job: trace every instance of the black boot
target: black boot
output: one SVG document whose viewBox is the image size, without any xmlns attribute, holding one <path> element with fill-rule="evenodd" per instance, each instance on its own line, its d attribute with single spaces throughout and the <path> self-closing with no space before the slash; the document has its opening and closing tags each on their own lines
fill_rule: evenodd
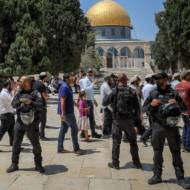
<svg viewBox="0 0 190 190">
<path fill-rule="evenodd" d="M 136 169 L 143 169 L 142 164 L 139 162 L 134 162 L 133 164 Z"/>
<path fill-rule="evenodd" d="M 190 189 L 190 183 L 188 183 L 184 180 L 186 179 L 180 179 L 179 178 L 178 183 L 182 188 L 186 189 Z"/>
<path fill-rule="evenodd" d="M 40 173 L 44 173 L 45 171 L 45 169 L 41 166 L 43 165 L 36 165 L 35 170 L 39 172 Z"/>
<path fill-rule="evenodd" d="M 154 175 L 153 177 L 148 180 L 148 184 L 150 185 L 154 185 L 162 182 L 162 179 L 160 175 Z"/>
<path fill-rule="evenodd" d="M 11 166 L 7 169 L 7 173 L 11 173 L 16 171 L 19 170 L 18 165 L 16 164 L 11 164 Z"/>
<path fill-rule="evenodd" d="M 108 163 L 108 167 L 111 168 L 118 170 L 120 169 L 119 164 L 111 163 L 112 162 Z"/>
</svg>

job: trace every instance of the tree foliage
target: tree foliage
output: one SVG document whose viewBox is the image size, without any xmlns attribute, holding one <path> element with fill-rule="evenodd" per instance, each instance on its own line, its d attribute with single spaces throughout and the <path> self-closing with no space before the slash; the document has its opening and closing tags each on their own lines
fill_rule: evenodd
<svg viewBox="0 0 190 190">
<path fill-rule="evenodd" d="M 79 0 L 5 0 L 0 0 L 0 67 L 3 67 L 4 71 L 14 74 L 23 74 L 21 73 L 29 74 L 51 69 L 51 72 L 68 71 L 76 69 L 79 66 L 81 53 L 85 46 L 87 38 L 87 34 L 90 29 L 88 21 L 80 8 L 80 4 Z"/>
<path fill-rule="evenodd" d="M 99 71 L 102 65 L 101 59 L 97 53 L 95 49 L 95 38 L 96 34 L 93 32 L 89 32 L 87 36 L 87 42 L 85 48 L 85 49 L 82 54 L 81 60 L 81 64 L 80 66 L 83 70 L 87 70 L 88 68 L 92 68 L 96 70 L 97 71 Z"/>
<path fill-rule="evenodd" d="M 164 4 L 165 10 L 161 12 L 156 15 L 156 23 L 159 28 L 159 31 L 156 37 L 156 41 L 154 45 L 153 50 L 155 58 L 155 61 L 159 68 L 163 70 L 171 70 L 174 72 L 177 70 L 181 70 L 185 67 L 190 68 L 190 13 L 189 15 L 190 9 L 190 0 L 167 0 Z"/>
</svg>

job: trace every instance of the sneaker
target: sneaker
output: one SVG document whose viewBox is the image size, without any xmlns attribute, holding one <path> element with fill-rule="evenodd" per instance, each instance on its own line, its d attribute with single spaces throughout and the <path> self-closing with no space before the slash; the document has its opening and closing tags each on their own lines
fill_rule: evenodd
<svg viewBox="0 0 190 190">
<path fill-rule="evenodd" d="M 84 155 L 85 151 L 81 149 L 78 150 L 73 152 L 76 154 L 79 155 Z"/>
<path fill-rule="evenodd" d="M 102 137 L 103 136 L 97 133 L 93 133 L 95 134 L 92 134 L 92 138 L 97 138 L 98 139 Z"/>
<path fill-rule="evenodd" d="M 153 185 L 158 184 L 162 182 L 162 180 L 161 176 L 155 175 L 153 177 L 148 180 L 148 184 L 151 185 Z"/>
<path fill-rule="evenodd" d="M 119 164 L 114 164 L 110 162 L 109 164 L 108 162 L 108 167 L 111 168 L 118 170 L 120 169 Z"/>
<path fill-rule="evenodd" d="M 190 183 L 188 183 L 184 180 L 186 179 L 180 179 L 182 180 L 178 180 L 178 182 L 179 186 L 180 186 L 185 189 L 190 189 Z"/>
<path fill-rule="evenodd" d="M 57 153 L 72 153 L 68 150 L 62 149 L 64 150 L 58 150 Z"/>
<path fill-rule="evenodd" d="M 45 171 L 45 169 L 40 165 L 39 165 L 35 167 L 36 168 L 34 169 L 40 173 L 44 173 Z"/>
<path fill-rule="evenodd" d="M 18 166 L 14 164 L 13 164 L 7 169 L 7 173 L 11 173 L 16 171 L 19 170 Z"/>
</svg>

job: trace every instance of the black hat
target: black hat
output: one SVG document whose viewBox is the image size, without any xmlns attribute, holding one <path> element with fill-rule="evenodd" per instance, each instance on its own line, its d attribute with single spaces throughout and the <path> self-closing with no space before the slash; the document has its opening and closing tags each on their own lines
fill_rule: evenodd
<svg viewBox="0 0 190 190">
<path fill-rule="evenodd" d="M 152 77 L 156 80 L 164 79 L 168 79 L 168 75 L 166 73 L 162 72 L 163 73 L 159 73 L 153 76 L 155 77 Z"/>
</svg>

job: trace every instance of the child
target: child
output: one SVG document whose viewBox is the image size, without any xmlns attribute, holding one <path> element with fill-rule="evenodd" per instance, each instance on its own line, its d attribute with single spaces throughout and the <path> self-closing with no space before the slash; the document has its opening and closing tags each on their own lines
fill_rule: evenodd
<svg viewBox="0 0 190 190">
<path fill-rule="evenodd" d="M 79 121 L 79 129 L 83 131 L 84 131 L 85 136 L 85 140 L 88 141 L 89 141 L 89 137 L 88 133 L 89 123 L 87 115 L 89 111 L 89 109 L 87 105 L 86 99 L 86 95 L 84 91 L 83 91 L 79 93 L 79 118 L 80 116 Z"/>
</svg>

